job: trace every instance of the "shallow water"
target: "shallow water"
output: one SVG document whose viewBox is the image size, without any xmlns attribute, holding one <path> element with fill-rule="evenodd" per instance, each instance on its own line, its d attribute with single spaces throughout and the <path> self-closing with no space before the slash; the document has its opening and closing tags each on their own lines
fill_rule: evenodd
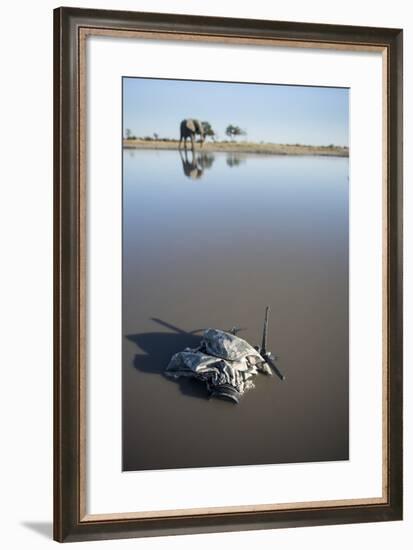
<svg viewBox="0 0 413 550">
<path fill-rule="evenodd" d="M 179 151 L 124 150 L 123 207 L 123 469 L 130 470 L 336 460 L 348 459 L 348 158 L 218 154 L 180 156 Z M 257 375 L 255 389 L 247 393 L 240 404 L 209 398 L 203 385 L 192 380 L 174 382 L 162 374 L 172 354 L 199 343 L 200 329 L 207 327 L 229 329 L 236 324 L 244 329 L 238 334 L 254 345 L 260 342 L 265 306 L 270 304 L 269 348 L 279 357 L 278 364 L 287 380 Z"/>
</svg>

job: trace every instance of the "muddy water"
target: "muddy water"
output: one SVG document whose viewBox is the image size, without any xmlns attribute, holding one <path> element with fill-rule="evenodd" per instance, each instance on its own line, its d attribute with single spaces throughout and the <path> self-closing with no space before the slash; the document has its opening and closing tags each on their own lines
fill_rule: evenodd
<svg viewBox="0 0 413 550">
<path fill-rule="evenodd" d="M 193 158 L 174 151 L 124 150 L 123 191 L 123 469 L 130 470 L 343 460 L 348 459 L 348 158 L 210 154 Z M 217 399 L 209 399 L 203 384 L 193 380 L 173 381 L 162 375 L 173 353 L 198 344 L 202 327 L 229 328 L 238 324 L 243 330 L 238 334 L 253 344 L 260 343 L 265 305 L 270 305 L 269 347 L 279 358 L 278 365 L 287 377 L 283 383 L 276 377 L 256 376 L 256 388 L 247 394 L 239 405 Z"/>
</svg>

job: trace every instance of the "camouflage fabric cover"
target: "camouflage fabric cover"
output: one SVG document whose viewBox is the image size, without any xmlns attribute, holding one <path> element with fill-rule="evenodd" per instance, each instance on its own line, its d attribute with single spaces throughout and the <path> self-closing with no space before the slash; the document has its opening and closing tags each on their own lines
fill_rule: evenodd
<svg viewBox="0 0 413 550">
<path fill-rule="evenodd" d="M 241 338 L 231 333 L 216 329 L 207 329 L 203 335 L 203 341 L 207 353 L 211 355 L 232 361 L 236 360 L 248 355 L 260 357 L 257 351 L 247 342 Z"/>
<path fill-rule="evenodd" d="M 165 374 L 170 377 L 177 378 L 184 376 L 190 376 L 205 382 L 211 395 L 219 397 L 224 397 L 238 403 L 245 392 L 250 389 L 255 388 L 251 378 L 261 372 L 272 374 L 260 355 L 253 347 L 244 340 L 230 333 L 216 329 L 207 329 L 204 333 L 204 337 L 199 347 L 195 349 L 188 348 L 173 355 L 166 369 Z"/>
</svg>

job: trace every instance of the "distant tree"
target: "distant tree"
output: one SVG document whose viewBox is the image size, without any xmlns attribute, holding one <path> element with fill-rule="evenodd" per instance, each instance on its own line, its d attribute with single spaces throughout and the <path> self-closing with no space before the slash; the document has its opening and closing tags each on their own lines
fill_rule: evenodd
<svg viewBox="0 0 413 550">
<path fill-rule="evenodd" d="M 159 134 L 157 133 L 153 133 L 154 139 L 157 140 L 158 140 L 159 136 Z"/>
<path fill-rule="evenodd" d="M 130 129 L 126 129 L 125 131 L 125 135 L 127 140 L 133 140 L 137 139 L 135 135 L 134 135 Z"/>
<path fill-rule="evenodd" d="M 201 122 L 203 129 L 205 138 L 206 137 L 211 137 L 213 141 L 215 141 L 216 135 L 211 125 L 208 121 L 203 121 Z"/>
<path fill-rule="evenodd" d="M 225 133 L 228 137 L 232 138 L 232 137 L 234 134 L 235 125 L 234 127 L 231 123 L 230 125 L 228 125 L 225 131 Z"/>
<path fill-rule="evenodd" d="M 233 139 L 238 136 L 245 135 L 246 135 L 246 131 L 243 130 L 239 127 L 232 124 L 231 124 L 229 125 L 228 125 L 225 131 L 226 135 L 232 139 Z"/>
</svg>

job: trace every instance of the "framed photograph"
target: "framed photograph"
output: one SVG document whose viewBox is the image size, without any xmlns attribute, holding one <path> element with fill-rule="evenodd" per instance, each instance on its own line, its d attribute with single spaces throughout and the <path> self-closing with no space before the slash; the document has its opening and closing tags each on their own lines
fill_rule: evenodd
<svg viewBox="0 0 413 550">
<path fill-rule="evenodd" d="M 396 520 L 402 519 L 402 30 L 148 13 L 60 8 L 54 12 L 55 344 L 54 397 L 54 538 L 60 542 L 116 538 Z"/>
</svg>

